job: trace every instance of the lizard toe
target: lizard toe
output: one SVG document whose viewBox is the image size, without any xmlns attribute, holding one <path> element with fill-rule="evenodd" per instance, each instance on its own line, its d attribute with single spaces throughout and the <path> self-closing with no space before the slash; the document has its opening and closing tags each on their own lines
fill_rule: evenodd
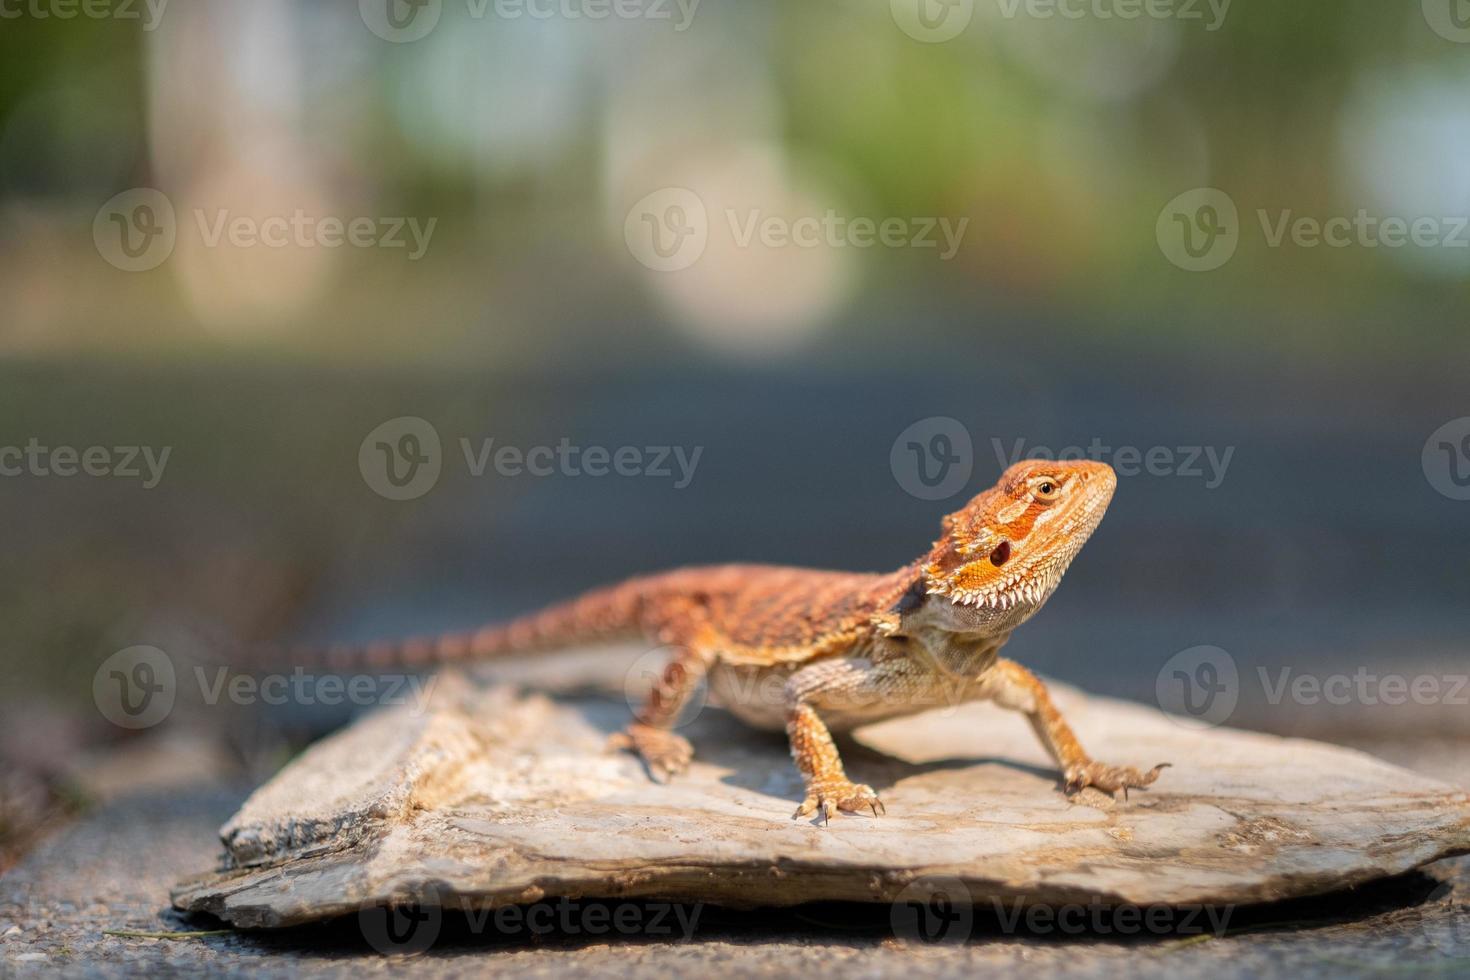
<svg viewBox="0 0 1470 980">
<path fill-rule="evenodd" d="M 631 750 L 641 757 L 652 781 L 666 783 L 687 769 L 693 757 L 693 747 L 686 738 L 670 731 L 635 722 L 624 731 L 611 736 L 608 743 L 609 748 Z"/>
<path fill-rule="evenodd" d="M 812 789 L 794 814 L 794 819 L 818 813 L 824 823 L 830 824 L 832 818 L 840 812 L 851 813 L 867 812 L 874 816 L 884 813 L 886 809 L 876 793 L 870 786 L 843 781 L 820 784 Z"/>
<path fill-rule="evenodd" d="M 1168 763 L 1161 764 L 1146 772 L 1130 766 L 1112 766 L 1097 762 L 1090 762 L 1070 767 L 1064 775 L 1067 793 L 1076 793 L 1089 786 L 1113 795 L 1121 791 L 1126 797 L 1128 789 L 1145 787 L 1153 783 Z"/>
<path fill-rule="evenodd" d="M 884 806 L 875 791 L 867 785 L 852 785 L 848 793 L 837 801 L 837 808 L 845 812 L 860 812 L 864 810 L 870 811 L 873 816 L 877 816 Z"/>
</svg>

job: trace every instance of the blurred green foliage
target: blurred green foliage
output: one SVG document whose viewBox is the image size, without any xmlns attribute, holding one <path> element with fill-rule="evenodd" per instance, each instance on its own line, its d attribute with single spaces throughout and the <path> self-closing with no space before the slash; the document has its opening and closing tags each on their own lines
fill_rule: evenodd
<svg viewBox="0 0 1470 980">
<path fill-rule="evenodd" d="M 1218 31 L 1198 21 L 1002 18 L 1000 0 L 979 0 L 969 28 L 947 43 L 921 44 L 899 29 L 886 1 L 703 2 L 687 32 L 656 23 L 471 19 L 465 6 L 449 2 L 433 34 L 409 45 L 377 39 L 348 5 L 260 4 L 252 15 L 223 3 L 171 4 L 154 30 L 118 20 L 17 17 L 0 22 L 0 201 L 0 289 L 16 297 L 0 330 L 0 351 L 259 349 L 303 357 L 534 362 L 607 355 L 594 335 L 615 321 L 627 356 L 643 358 L 664 347 L 690 310 L 668 307 L 618 242 L 619 208 L 663 179 L 655 161 L 713 141 L 718 154 L 754 139 L 805 167 L 846 214 L 968 216 L 968 239 L 955 262 L 879 248 L 857 257 L 855 284 L 819 315 L 818 343 L 858 342 L 880 358 L 904 331 L 861 323 L 873 310 L 923 296 L 927 315 L 972 325 L 1024 309 L 1147 343 L 1182 332 L 1228 346 L 1266 344 L 1305 352 L 1330 344 L 1379 355 L 1390 327 L 1393 352 L 1416 357 L 1462 344 L 1469 261 L 1418 261 L 1412 250 L 1266 247 L 1256 210 L 1325 217 L 1426 199 L 1396 192 L 1428 174 L 1447 216 L 1470 210 L 1470 176 L 1448 184 L 1422 165 L 1427 153 L 1455 154 L 1470 140 L 1466 113 L 1433 101 L 1466 79 L 1466 49 L 1432 31 L 1416 4 L 1315 0 L 1286 4 L 1231 3 Z M 297 162 L 340 208 L 438 217 L 433 253 L 412 269 L 386 250 L 336 256 L 322 283 L 259 314 L 259 329 L 211 325 L 209 281 L 184 288 L 168 268 L 132 277 L 99 262 L 89 240 L 90 218 L 108 196 L 132 186 L 204 187 L 226 162 L 261 171 L 231 138 Z M 1161 256 L 1154 223 L 1166 201 L 1198 185 L 1224 188 L 1240 206 L 1242 247 L 1228 266 L 1208 275 L 1181 272 Z M 1405 82 L 1399 112 L 1423 115 L 1427 143 L 1405 148 L 1402 169 L 1367 185 L 1353 165 L 1363 135 L 1378 132 L 1357 94 Z M 699 113 L 730 114 L 730 146 L 719 146 L 723 118 L 706 118 L 703 133 L 680 132 Z M 671 104 L 664 129 L 626 125 L 640 111 L 656 122 Z M 280 194 L 312 205 L 318 198 L 288 185 Z"/>
</svg>

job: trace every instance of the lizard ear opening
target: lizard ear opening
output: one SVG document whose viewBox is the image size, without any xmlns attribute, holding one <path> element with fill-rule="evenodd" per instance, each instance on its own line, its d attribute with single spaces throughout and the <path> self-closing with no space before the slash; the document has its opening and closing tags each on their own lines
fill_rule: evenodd
<svg viewBox="0 0 1470 980">
<path fill-rule="evenodd" d="M 900 614 L 914 610 L 922 604 L 927 595 L 927 590 L 923 577 L 921 576 L 914 579 L 907 589 L 899 598 L 893 607 L 892 612 Z"/>
</svg>

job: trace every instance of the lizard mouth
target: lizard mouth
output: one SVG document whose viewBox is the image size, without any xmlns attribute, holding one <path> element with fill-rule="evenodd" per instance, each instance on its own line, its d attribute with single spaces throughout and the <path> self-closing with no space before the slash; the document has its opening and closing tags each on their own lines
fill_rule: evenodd
<svg viewBox="0 0 1470 980">
<path fill-rule="evenodd" d="M 990 632 L 1012 628 L 1033 614 L 1045 599 L 1045 593 L 1039 593 L 1033 588 L 1019 587 L 1008 591 L 995 591 L 965 596 L 949 596 L 943 604 L 942 621 L 945 628 L 959 632 Z"/>
<path fill-rule="evenodd" d="M 969 608 L 1004 611 L 1024 605 L 1041 603 L 1061 577 L 1048 571 L 1043 573 L 1009 583 L 998 588 L 979 592 L 953 594 L 949 598 L 953 605 Z"/>
</svg>

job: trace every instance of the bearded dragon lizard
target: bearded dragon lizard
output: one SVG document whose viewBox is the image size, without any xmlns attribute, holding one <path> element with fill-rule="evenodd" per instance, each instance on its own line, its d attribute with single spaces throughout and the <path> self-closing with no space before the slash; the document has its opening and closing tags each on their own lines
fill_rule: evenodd
<svg viewBox="0 0 1470 980">
<path fill-rule="evenodd" d="M 630 579 L 500 625 L 469 633 L 324 651 L 330 666 L 430 665 L 494 658 L 622 635 L 639 635 L 677 650 L 628 728 L 614 737 L 613 745 L 637 752 L 654 780 L 664 782 L 689 766 L 693 747 L 672 727 L 702 681 L 734 715 L 754 726 L 785 730 L 806 794 L 794 817 L 816 814 L 829 823 L 837 811 L 884 810 L 874 789 L 848 779 L 831 733 L 937 706 L 984 698 L 1024 714 L 1062 772 L 1069 793 L 1091 786 L 1112 794 L 1152 784 L 1166 763 L 1146 771 L 1096 762 L 1084 751 L 1039 679 L 1018 663 L 997 656 L 1013 631 L 1041 608 L 1103 516 L 1117 483 L 1112 468 L 1100 462 L 1026 460 L 1008 468 L 997 483 L 942 520 L 942 534 L 925 555 L 891 573 L 864 574 L 745 564 L 686 568 Z"/>
</svg>

